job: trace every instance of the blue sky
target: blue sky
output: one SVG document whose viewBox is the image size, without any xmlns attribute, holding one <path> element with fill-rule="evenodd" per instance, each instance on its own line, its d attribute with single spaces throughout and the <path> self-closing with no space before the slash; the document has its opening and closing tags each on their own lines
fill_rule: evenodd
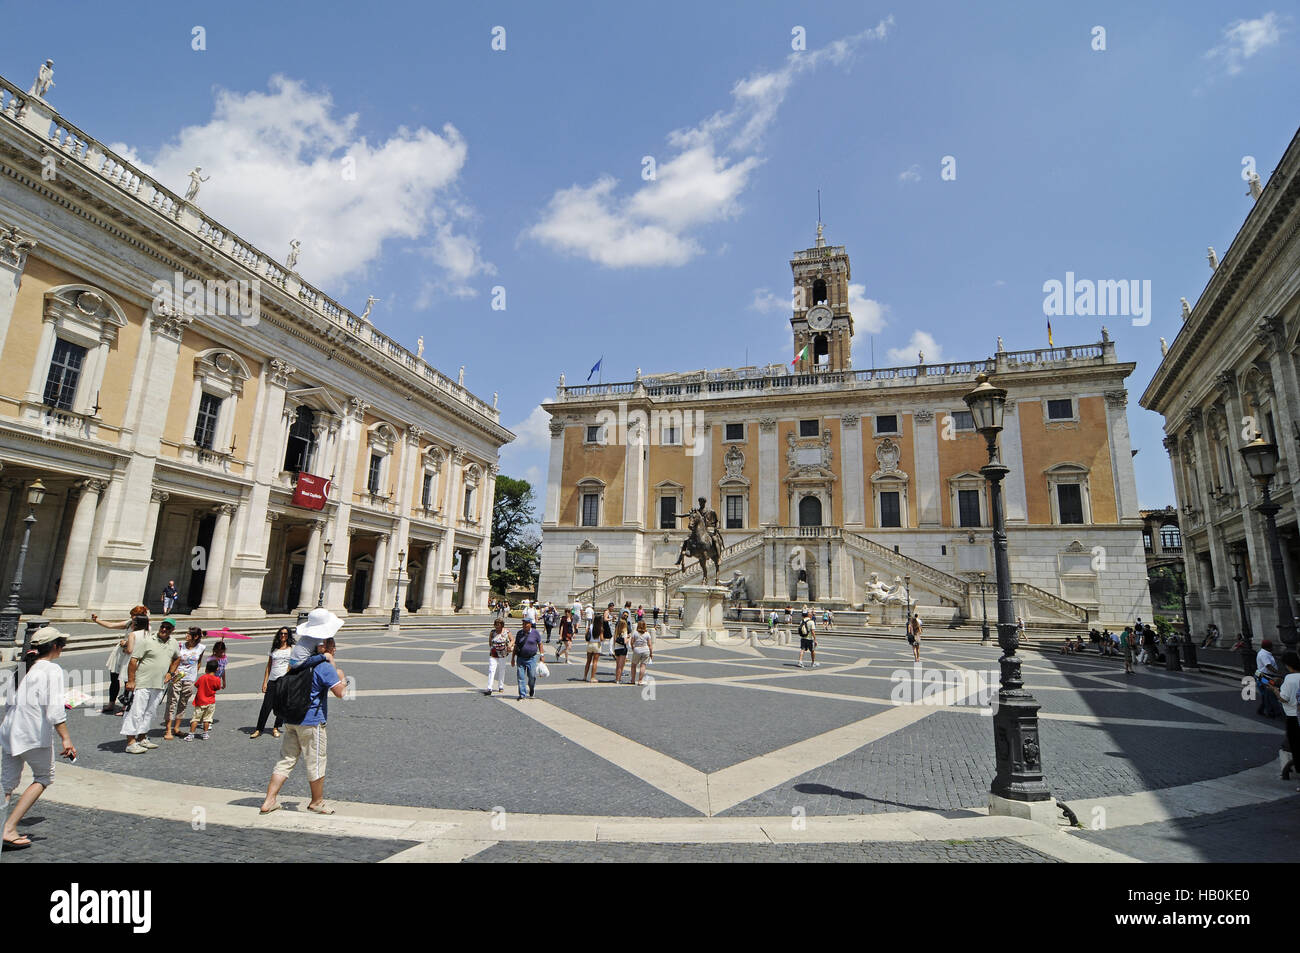
<svg viewBox="0 0 1300 953">
<path fill-rule="evenodd" d="M 1173 502 L 1159 419 L 1136 405 L 1160 358 L 1159 338 L 1177 335 L 1180 296 L 1195 302 L 1209 276 L 1206 245 L 1224 253 L 1250 206 L 1241 163 L 1251 155 L 1264 181 L 1296 130 L 1298 4 L 1263 0 L 1261 6 L 1089 4 L 660 3 L 655 5 L 350 3 L 135 4 L 130 15 L 99 3 L 26 4 L 7 10 L 0 40 L 0 74 L 26 89 L 44 57 L 56 61 L 51 104 L 92 136 L 129 152 L 178 192 L 195 164 L 211 176 L 197 203 L 229 228 L 276 255 L 302 238 L 299 272 L 358 312 L 373 293 L 377 326 L 412 347 L 422 334 L 428 360 L 485 397 L 499 391 L 504 423 L 520 435 L 503 456 L 503 471 L 541 482 L 548 446 L 538 401 L 552 394 L 560 371 L 577 383 L 602 354 L 606 381 L 645 373 L 790 360 L 788 257 L 814 239 L 818 187 L 828 239 L 851 253 L 857 321 L 854 366 L 911 363 L 919 346 L 931 362 L 987 357 L 1001 333 L 1009 350 L 1046 344 L 1043 283 L 1072 271 L 1080 278 L 1150 280 L 1152 322 L 1135 328 L 1127 318 L 1055 317 L 1056 344 L 1095 342 L 1106 323 L 1123 360 L 1137 361 L 1128 407 L 1143 507 Z M 943 156 L 956 159 L 956 179 L 940 179 Z M 643 180 L 644 156 L 655 158 L 655 180 Z M 505 50 L 492 50 L 494 27 L 504 27 Z M 505 288 L 505 310 L 491 309 L 496 286 Z M 806 50 L 792 51 L 795 27 L 803 27 Z M 207 49 L 192 49 L 198 26 Z"/>
</svg>

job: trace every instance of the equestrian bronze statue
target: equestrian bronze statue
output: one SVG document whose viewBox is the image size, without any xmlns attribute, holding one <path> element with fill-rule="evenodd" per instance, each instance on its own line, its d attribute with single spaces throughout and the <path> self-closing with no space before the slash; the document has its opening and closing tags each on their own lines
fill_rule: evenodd
<svg viewBox="0 0 1300 953">
<path fill-rule="evenodd" d="M 696 508 L 692 508 L 687 514 L 674 514 L 675 518 L 688 520 L 687 528 L 688 534 L 682 544 L 676 564 L 682 568 L 684 558 L 694 558 L 698 560 L 705 586 L 709 584 L 707 573 L 707 562 L 711 559 L 715 567 L 714 585 L 719 584 L 720 558 L 724 543 L 719 528 L 719 519 L 716 512 L 708 508 L 706 498 L 700 497 Z"/>
</svg>

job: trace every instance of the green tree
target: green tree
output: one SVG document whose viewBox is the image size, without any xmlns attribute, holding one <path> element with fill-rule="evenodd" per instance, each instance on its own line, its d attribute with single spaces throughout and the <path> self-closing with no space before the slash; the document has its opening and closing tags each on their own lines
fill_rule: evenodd
<svg viewBox="0 0 1300 953">
<path fill-rule="evenodd" d="M 540 553 L 540 536 L 534 531 L 537 521 L 534 505 L 534 490 L 528 481 L 499 475 L 496 482 L 493 505 L 491 539 L 491 552 L 488 575 L 493 592 L 504 595 L 510 587 L 519 586 L 532 590 L 536 588 Z"/>
</svg>

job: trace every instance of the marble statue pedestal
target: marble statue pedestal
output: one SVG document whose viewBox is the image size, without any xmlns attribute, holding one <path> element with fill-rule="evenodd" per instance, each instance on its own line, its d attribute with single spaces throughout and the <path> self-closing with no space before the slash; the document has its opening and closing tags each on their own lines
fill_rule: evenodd
<svg viewBox="0 0 1300 953">
<path fill-rule="evenodd" d="M 686 639 L 700 639 L 702 643 L 728 638 L 724 622 L 725 603 L 730 591 L 723 586 L 680 586 L 679 591 L 684 604 L 679 637 Z"/>
<path fill-rule="evenodd" d="M 802 605 L 809 603 L 809 588 L 806 580 L 799 580 L 796 585 L 796 592 L 795 601 Z"/>
</svg>

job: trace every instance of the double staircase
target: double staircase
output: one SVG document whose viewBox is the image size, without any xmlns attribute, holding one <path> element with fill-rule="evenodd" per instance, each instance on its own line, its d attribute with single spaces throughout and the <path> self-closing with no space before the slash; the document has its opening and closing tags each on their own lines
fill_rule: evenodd
<svg viewBox="0 0 1300 953">
<path fill-rule="evenodd" d="M 789 540 L 806 539 L 810 542 L 829 539 L 841 540 L 848 549 L 865 558 L 869 564 L 894 575 L 911 577 L 914 589 L 920 589 L 936 598 L 939 605 L 953 608 L 955 616 L 969 620 L 979 613 L 979 590 L 976 584 L 904 555 L 859 533 L 831 526 L 769 526 L 725 548 L 721 554 L 721 577 L 740 558 L 775 539 Z M 615 575 L 575 594 L 578 601 L 595 605 L 610 601 L 621 602 L 628 591 L 637 591 L 657 602 L 656 593 L 666 598 L 680 587 L 698 581 L 702 575 L 699 563 L 691 560 L 687 566 L 658 575 Z M 1034 618 L 1036 625 L 1062 625 L 1072 629 L 1089 621 L 1088 609 L 1040 588 L 1026 583 L 1012 583 L 1012 595 L 1019 613 Z"/>
</svg>

